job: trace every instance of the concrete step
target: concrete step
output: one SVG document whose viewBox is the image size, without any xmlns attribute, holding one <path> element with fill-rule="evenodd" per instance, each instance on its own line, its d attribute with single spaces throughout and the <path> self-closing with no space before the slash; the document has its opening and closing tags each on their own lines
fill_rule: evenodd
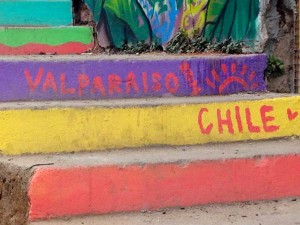
<svg viewBox="0 0 300 225">
<path fill-rule="evenodd" d="M 110 56 L 106 55 L 60 56 L 10 57 L 0 57 L 0 92 L 1 90 L 0 101 L 23 101 L 46 100 L 100 100 L 104 99 L 179 96 L 193 96 L 222 95 L 246 92 L 261 92 L 266 90 L 264 79 L 264 73 L 267 63 L 267 55 L 223 55 L 197 56 L 193 55 L 179 56 L 172 56 L 164 54 L 131 56 L 118 55 Z M 92 47 L 92 30 L 87 27 L 71 27 L 67 28 L 21 28 L 0 30 L 0 54 L 17 54 L 38 53 L 42 52 L 63 54 L 84 52 Z"/>
<path fill-rule="evenodd" d="M 135 99 L 87 101 L 43 102 L 24 102 L 2 103 L 0 107 L 0 119 L 1 123 L 0 132 L 1 141 L 0 148 L 3 154 L 12 155 L 30 153 L 44 153 L 67 152 L 90 151 L 132 148 L 154 146 L 171 146 L 190 145 L 221 142 L 232 142 L 248 140 L 257 140 L 296 136 L 300 135 L 299 125 L 300 121 L 300 95 L 254 94 L 247 95 L 236 95 L 213 97 L 196 97 L 141 99 Z"/>
<path fill-rule="evenodd" d="M 63 26 L 61 27 L 0 27 L 0 55 L 16 55 L 39 54 L 77 54 L 86 52 L 92 49 L 94 45 L 92 28 L 87 26 Z M 19 79 L 15 77 L 24 74 L 24 71 L 20 71 L 23 62 L 22 61 L 18 63 L 14 63 L 15 70 L 11 68 L 12 64 L 1 62 L 1 76 L 13 76 L 15 81 Z M 10 87 L 15 88 L 13 84 L 7 83 Z M 1 93 L 6 90 L 1 89 Z M 10 81 L 6 79 L 5 83 Z M 50 2 L 57 2 L 55 1 L 47 1 Z"/>
<path fill-rule="evenodd" d="M 226 203 L 259 200 L 268 200 L 296 196 L 300 196 L 300 140 L 287 139 L 261 142 L 252 142 L 205 145 L 190 147 L 158 148 L 150 148 L 140 151 L 132 150 L 88 153 L 15 156 L 4 156 L 0 157 L 1 181 L 1 204 L 0 211 L 2 225 L 19 225 L 29 221 L 34 221 L 67 216 L 94 215 L 118 212 L 149 210 L 156 210 L 171 207 L 184 207 L 217 203 Z"/>
<path fill-rule="evenodd" d="M 126 213 L 109 215 L 93 216 L 89 216 L 78 218 L 67 218 L 56 220 L 34 222 L 29 225 L 121 225 L 183 225 L 181 224 L 190 225 L 260 225 L 295 225 L 300 224 L 300 215 L 299 211 L 300 205 L 300 199 L 292 198 L 292 199 L 258 202 L 249 202 L 237 204 L 225 205 L 218 205 L 204 206 L 175 209 L 162 210 L 154 212 L 148 212 Z"/>
<path fill-rule="evenodd" d="M 28 26 L 32 27 L 43 26 L 67 26 L 73 24 L 72 5 L 72 0 L 57 0 L 55 1 L 49 0 L 2 0 L 0 2 L 0 7 L 1 11 L 0 16 L 0 26 Z M 21 36 L 22 34 L 17 35 Z"/>
</svg>

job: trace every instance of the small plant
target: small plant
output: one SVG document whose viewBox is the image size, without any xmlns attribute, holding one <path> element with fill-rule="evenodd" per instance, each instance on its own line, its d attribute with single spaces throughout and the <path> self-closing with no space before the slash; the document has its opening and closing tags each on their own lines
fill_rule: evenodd
<svg viewBox="0 0 300 225">
<path fill-rule="evenodd" d="M 243 50 L 244 43 L 240 41 L 236 42 L 230 42 L 227 46 L 226 44 L 225 51 L 223 51 L 223 53 L 230 54 L 241 54 L 243 53 L 242 48 Z"/>
<path fill-rule="evenodd" d="M 283 75 L 284 75 L 285 69 L 284 62 L 280 59 L 273 55 L 270 55 L 268 58 L 268 62 L 267 67 L 264 74 L 265 76 L 265 78 L 272 78 L 279 77 Z"/>
<path fill-rule="evenodd" d="M 166 52 L 171 53 L 191 53 L 212 52 L 216 52 L 228 54 L 242 54 L 243 47 L 244 45 L 242 41 L 235 42 L 230 39 L 223 40 L 222 42 L 210 42 L 205 39 L 200 32 L 195 31 L 192 36 L 193 37 L 189 37 L 185 31 L 181 30 L 171 39 L 171 41 L 167 44 L 166 51 Z"/>
<path fill-rule="evenodd" d="M 218 52 L 228 54 L 242 54 L 242 50 L 244 45 L 243 42 L 240 41 L 236 42 L 232 41 L 232 39 L 227 39 L 220 42 L 211 42 L 208 44 L 207 51 Z"/>
<path fill-rule="evenodd" d="M 199 32 L 195 32 L 191 40 L 191 52 L 196 53 L 204 52 L 206 51 L 209 44 L 209 43 Z"/>
<path fill-rule="evenodd" d="M 235 42 L 230 39 L 223 40 L 222 42 L 210 42 L 204 38 L 200 31 L 195 31 L 190 38 L 187 33 L 187 32 L 183 30 L 179 30 L 174 36 L 167 44 L 165 51 L 168 53 L 177 54 L 192 53 L 213 52 L 229 54 L 241 54 L 244 46 L 243 42 Z M 120 52 L 126 54 L 137 54 L 153 52 L 158 52 L 163 51 L 162 47 L 154 42 L 150 43 L 143 42 L 139 42 L 136 44 L 124 44 L 121 49 L 116 49 L 115 48 L 116 52 Z"/>
<path fill-rule="evenodd" d="M 171 53 L 186 53 L 190 51 L 191 47 L 191 41 L 187 34 L 184 30 L 180 30 L 180 31 L 176 33 L 174 37 L 169 41 L 166 47 L 166 52 Z"/>
<path fill-rule="evenodd" d="M 120 50 L 121 51 L 126 54 L 138 54 L 152 52 L 162 51 L 163 50 L 161 46 L 156 44 L 157 43 L 151 43 L 139 42 L 136 44 L 131 45 L 127 44 L 124 44 Z"/>
</svg>

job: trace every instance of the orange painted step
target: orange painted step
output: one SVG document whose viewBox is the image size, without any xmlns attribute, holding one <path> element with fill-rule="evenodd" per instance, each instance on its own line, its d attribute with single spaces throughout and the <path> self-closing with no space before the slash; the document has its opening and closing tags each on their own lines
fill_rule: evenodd
<svg viewBox="0 0 300 225">
<path fill-rule="evenodd" d="M 129 150 L 105 152 L 46 155 L 35 155 L 11 157 L 1 157 L 2 166 L 7 167 L 2 171 L 6 180 L 5 186 L 14 178 L 15 189 L 20 191 L 24 199 L 20 201 L 18 194 L 2 196 L 3 202 L 9 202 L 13 212 L 17 212 L 23 203 L 23 213 L 12 214 L 21 221 L 33 221 L 66 216 L 72 216 L 146 210 L 155 210 L 168 207 L 183 207 L 214 203 L 227 203 L 254 200 L 262 200 L 282 198 L 294 196 L 300 196 L 300 140 L 274 140 L 265 142 L 219 144 L 188 147 L 145 149 L 141 151 Z M 11 176 L 13 170 L 18 171 L 19 176 Z M 9 220 L 8 215 L 7 218 L 0 218 L 3 222 Z"/>
</svg>

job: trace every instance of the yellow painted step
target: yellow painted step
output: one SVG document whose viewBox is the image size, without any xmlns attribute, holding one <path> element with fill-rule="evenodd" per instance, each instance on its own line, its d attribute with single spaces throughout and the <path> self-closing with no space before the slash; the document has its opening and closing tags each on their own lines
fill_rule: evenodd
<svg viewBox="0 0 300 225">
<path fill-rule="evenodd" d="M 229 142 L 247 140 L 257 140 L 300 135 L 300 96 L 286 96 L 269 94 L 236 95 L 224 97 L 192 98 L 171 98 L 128 100 L 113 100 L 96 102 L 63 102 L 9 103 L 1 105 L 0 114 L 0 148 L 4 154 L 45 153 L 80 151 L 88 151 L 164 145 L 189 145 L 219 142 Z"/>
</svg>

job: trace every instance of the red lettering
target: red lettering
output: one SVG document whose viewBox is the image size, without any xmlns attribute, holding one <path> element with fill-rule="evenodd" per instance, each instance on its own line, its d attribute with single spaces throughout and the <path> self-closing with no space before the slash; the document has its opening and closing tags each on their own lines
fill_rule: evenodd
<svg viewBox="0 0 300 225">
<path fill-rule="evenodd" d="M 222 119 L 221 116 L 221 111 L 219 108 L 217 111 L 217 115 L 219 131 L 220 134 L 223 134 L 224 130 L 223 127 L 225 124 L 228 128 L 229 133 L 234 134 L 233 123 L 232 125 L 231 115 L 231 111 L 228 109 L 226 112 L 226 119 Z"/>
<path fill-rule="evenodd" d="M 293 112 L 289 107 L 287 110 L 287 113 L 289 121 L 293 121 L 294 120 L 299 116 L 299 112 L 295 111 L 297 112 Z"/>
<path fill-rule="evenodd" d="M 30 73 L 29 70 L 25 70 L 24 73 L 29 87 L 31 91 L 35 91 L 36 87 L 40 84 L 42 76 L 43 76 L 44 70 L 43 68 L 39 68 L 37 75 L 34 81 L 33 81 Z"/>
<path fill-rule="evenodd" d="M 81 96 L 82 96 L 85 88 L 89 86 L 90 82 L 90 81 L 89 77 L 85 74 L 81 74 L 79 75 L 78 76 L 78 95 Z"/>
<path fill-rule="evenodd" d="M 248 127 L 249 132 L 255 133 L 259 133 L 260 131 L 260 127 L 258 126 L 253 125 L 252 121 L 251 112 L 249 108 L 246 108 L 245 111 L 246 115 L 246 119 Z"/>
<path fill-rule="evenodd" d="M 152 80 L 154 83 L 152 86 L 152 90 L 156 91 L 156 92 L 160 91 L 161 87 L 160 80 L 161 82 L 161 75 L 158 73 L 156 72 L 152 74 Z"/>
<path fill-rule="evenodd" d="M 238 127 L 240 133 L 243 133 L 243 127 L 241 118 L 240 109 L 240 108 L 241 107 L 237 106 L 235 108 L 235 114 Z"/>
<path fill-rule="evenodd" d="M 211 123 L 205 128 L 204 129 L 203 120 L 203 114 L 204 112 L 208 112 L 208 109 L 206 108 L 201 108 L 200 112 L 199 110 L 198 118 L 198 122 L 200 129 L 203 134 L 210 134 L 211 131 L 213 127 L 213 124 Z"/>
<path fill-rule="evenodd" d="M 180 70 L 185 77 L 185 78 L 188 82 L 189 86 L 192 88 L 192 92 L 191 95 L 197 95 L 201 92 L 201 88 L 199 86 L 198 88 L 198 83 L 196 78 L 195 77 L 193 72 L 190 67 L 190 64 L 188 62 L 184 61 L 180 66 Z"/>
<path fill-rule="evenodd" d="M 223 63 L 221 66 L 222 70 L 225 75 L 229 73 L 228 72 L 227 65 Z"/>
<path fill-rule="evenodd" d="M 60 77 L 60 90 L 62 94 L 74 94 L 76 92 L 75 88 L 66 88 L 66 76 L 65 74 L 61 74 Z"/>
<path fill-rule="evenodd" d="M 177 90 L 178 92 L 179 86 L 179 80 L 177 76 L 173 73 L 168 73 L 166 77 L 165 83 L 166 87 L 167 90 L 172 94 L 176 94 Z M 171 83 L 173 83 L 172 87 L 171 84 Z"/>
<path fill-rule="evenodd" d="M 260 110 L 261 116 L 262 121 L 264 130 L 266 131 L 264 132 L 273 132 L 277 131 L 280 127 L 275 125 L 269 125 L 267 124 L 275 119 L 275 118 L 271 116 L 267 116 L 266 113 L 273 112 L 274 110 L 273 106 L 269 106 L 263 105 L 265 106 L 262 106 Z"/>
<path fill-rule="evenodd" d="M 57 91 L 57 85 L 56 85 L 54 77 L 52 73 L 50 72 L 48 72 L 46 76 L 45 81 L 43 84 L 42 90 L 44 93 L 47 89 L 51 88 L 53 91 L 54 92 L 56 93 Z"/>
<path fill-rule="evenodd" d="M 120 86 L 122 82 L 122 81 L 121 77 L 115 74 L 110 74 L 108 78 L 109 84 L 109 92 L 111 96 L 112 94 L 113 96 L 114 92 L 119 93 L 123 92 L 122 91 L 120 87 Z"/>
<path fill-rule="evenodd" d="M 131 89 L 134 89 L 137 94 L 139 92 L 139 88 L 137 84 L 135 75 L 132 71 L 130 72 L 129 73 L 126 79 L 126 93 L 128 93 L 128 95 L 131 91 Z"/>
<path fill-rule="evenodd" d="M 144 93 L 148 93 L 149 88 L 148 85 L 147 73 L 145 72 L 143 72 L 142 75 L 143 81 Z"/>
<path fill-rule="evenodd" d="M 91 94 L 95 94 L 95 90 L 98 90 L 101 94 L 102 96 L 106 96 L 106 94 L 103 83 L 101 77 L 97 76 L 95 77 L 94 77 L 92 85 Z"/>
</svg>

